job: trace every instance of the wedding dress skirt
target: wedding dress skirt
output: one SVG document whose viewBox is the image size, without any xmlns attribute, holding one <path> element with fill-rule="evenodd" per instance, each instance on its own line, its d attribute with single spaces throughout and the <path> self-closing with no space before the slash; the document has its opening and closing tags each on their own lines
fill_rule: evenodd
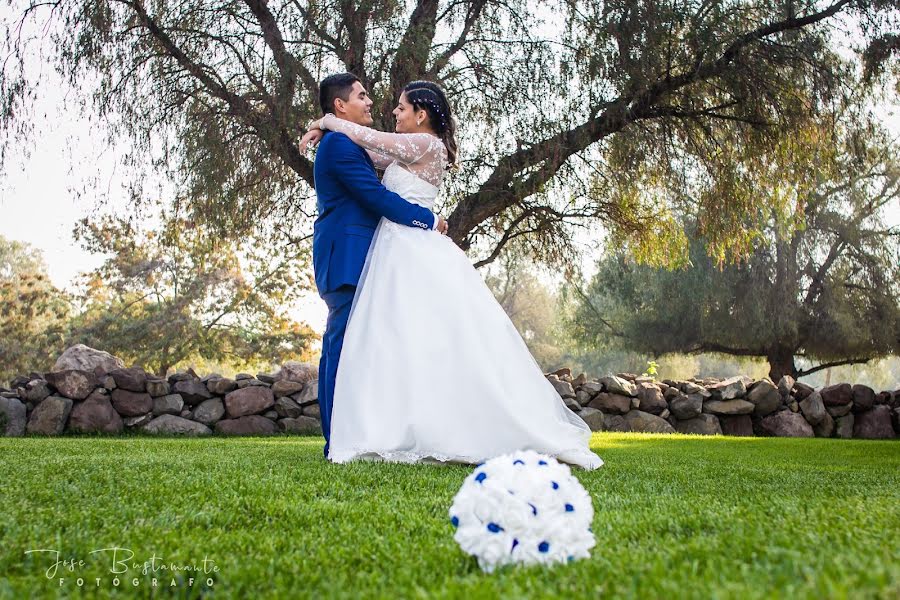
<svg viewBox="0 0 900 600">
<path fill-rule="evenodd" d="M 449 238 L 436 232 L 402 226 L 382 218 L 370 247 L 345 334 L 334 393 L 329 459 L 337 464 L 358 459 L 398 462 L 454 462 L 474 464 L 517 450 L 534 450 L 586 469 L 598 468 L 604 462 L 589 449 L 590 429 L 583 420 L 567 408 L 530 353 L 527 346 L 468 258 Z M 395 163 L 384 172 L 384 186 L 410 201 L 431 208 L 439 189 Z"/>
</svg>

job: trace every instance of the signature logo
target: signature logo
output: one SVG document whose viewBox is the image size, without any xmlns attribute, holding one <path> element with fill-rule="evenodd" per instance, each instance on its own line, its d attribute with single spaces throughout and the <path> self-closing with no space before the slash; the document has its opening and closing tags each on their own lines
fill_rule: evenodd
<svg viewBox="0 0 900 600">
<path fill-rule="evenodd" d="M 182 585 L 192 586 L 199 580 L 209 588 L 215 584 L 215 576 L 221 569 L 207 555 L 198 563 L 180 563 L 168 561 L 154 553 L 144 560 L 136 559 L 136 553 L 128 548 L 114 546 L 90 551 L 91 558 L 99 560 L 101 565 L 106 564 L 110 575 L 109 582 L 117 588 L 125 578 L 132 577 L 131 584 L 135 587 L 147 582 L 152 587 L 157 587 L 169 580 L 168 587 L 175 587 Z M 85 578 L 80 575 L 82 570 L 88 568 L 88 562 L 83 558 L 72 556 L 63 556 L 58 549 L 34 549 L 25 551 L 25 555 L 44 556 L 48 563 L 44 574 L 49 579 L 58 578 L 60 587 L 72 581 L 79 587 L 84 587 Z M 101 586 L 105 579 L 101 577 L 94 578 L 96 586 Z"/>
</svg>

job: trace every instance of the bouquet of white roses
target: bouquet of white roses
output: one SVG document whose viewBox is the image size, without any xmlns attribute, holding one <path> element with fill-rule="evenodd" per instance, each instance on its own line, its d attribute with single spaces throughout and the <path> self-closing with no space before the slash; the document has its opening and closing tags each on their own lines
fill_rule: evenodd
<svg viewBox="0 0 900 600">
<path fill-rule="evenodd" d="M 593 509 L 590 496 L 571 473 L 569 467 L 529 449 L 494 458 L 478 466 L 464 482 L 450 509 L 450 520 L 456 528 L 454 537 L 464 551 L 477 557 L 480 566 L 486 573 L 506 564 L 549 564 L 589 557 L 589 550 L 596 544 L 591 528 Z"/>
</svg>

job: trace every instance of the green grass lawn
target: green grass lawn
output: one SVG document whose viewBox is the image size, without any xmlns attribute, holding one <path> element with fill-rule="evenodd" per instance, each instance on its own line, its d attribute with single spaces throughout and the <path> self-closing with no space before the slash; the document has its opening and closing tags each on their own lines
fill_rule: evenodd
<svg viewBox="0 0 900 600">
<path fill-rule="evenodd" d="M 607 464 L 596 472 L 575 472 L 594 500 L 596 545 L 590 559 L 551 568 L 506 568 L 489 576 L 456 546 L 446 511 L 470 468 L 459 466 L 364 464 L 330 465 L 321 456 L 322 439 L 306 437 L 177 439 L 131 438 L 0 438 L 0 597 L 386 597 L 641 597 L 751 598 L 762 597 L 900 597 L 900 443 L 893 441 L 708 437 L 595 433 L 592 444 Z M 134 552 L 129 568 L 159 556 L 167 564 L 202 567 L 206 557 L 219 568 L 209 589 L 202 574 L 189 588 L 186 574 L 159 572 L 157 589 L 133 567 L 112 587 L 112 551 L 90 553 L 113 546 Z M 47 553 L 25 555 L 31 549 L 59 549 L 59 558 L 85 561 L 70 572 L 61 565 L 51 580 L 45 574 L 54 559 Z"/>
</svg>

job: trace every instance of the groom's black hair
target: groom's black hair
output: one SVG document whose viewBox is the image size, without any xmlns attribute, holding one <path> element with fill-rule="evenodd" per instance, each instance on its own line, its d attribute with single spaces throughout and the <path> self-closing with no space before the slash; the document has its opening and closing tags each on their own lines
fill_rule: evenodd
<svg viewBox="0 0 900 600">
<path fill-rule="evenodd" d="M 323 79 L 319 85 L 319 100 L 323 115 L 324 113 L 334 113 L 334 99 L 339 98 L 345 101 L 349 100 L 351 90 L 354 83 L 361 80 L 351 72 L 331 75 Z"/>
</svg>

